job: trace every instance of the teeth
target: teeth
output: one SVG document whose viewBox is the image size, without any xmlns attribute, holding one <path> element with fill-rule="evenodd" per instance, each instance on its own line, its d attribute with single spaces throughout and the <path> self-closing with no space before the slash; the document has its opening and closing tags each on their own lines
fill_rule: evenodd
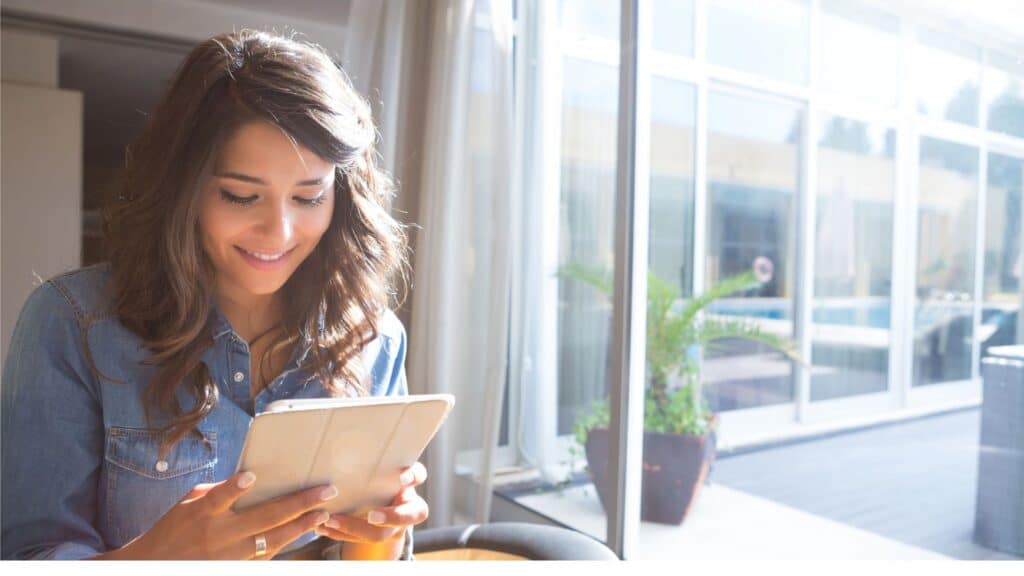
<svg viewBox="0 0 1024 576">
<path fill-rule="evenodd" d="M 267 261 L 274 261 L 279 259 L 284 256 L 287 252 L 283 252 L 275 255 L 269 255 L 257 253 L 248 250 L 242 249 L 245 253 L 250 255 L 260 260 Z"/>
</svg>

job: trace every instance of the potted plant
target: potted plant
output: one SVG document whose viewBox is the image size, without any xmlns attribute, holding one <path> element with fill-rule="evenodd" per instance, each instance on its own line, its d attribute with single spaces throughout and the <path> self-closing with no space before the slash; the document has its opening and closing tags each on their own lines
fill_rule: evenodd
<svg viewBox="0 0 1024 576">
<path fill-rule="evenodd" d="M 718 416 L 710 410 L 702 393 L 699 358 L 701 351 L 722 338 L 743 338 L 759 341 L 797 359 L 792 341 L 762 331 L 755 323 L 741 319 L 728 319 L 701 314 L 716 299 L 761 286 L 754 274 L 750 272 L 727 278 L 696 298 L 683 300 L 673 285 L 648 271 L 647 316 L 647 339 L 642 502 L 642 520 L 679 526 L 695 501 L 715 456 Z M 610 417 L 609 399 L 605 398 L 580 414 L 574 424 L 576 442 L 584 448 L 590 473 L 603 505 L 608 508 L 608 428 Z M 611 273 L 571 263 L 560 271 L 560 276 L 584 282 L 611 299 L 613 287 Z"/>
</svg>

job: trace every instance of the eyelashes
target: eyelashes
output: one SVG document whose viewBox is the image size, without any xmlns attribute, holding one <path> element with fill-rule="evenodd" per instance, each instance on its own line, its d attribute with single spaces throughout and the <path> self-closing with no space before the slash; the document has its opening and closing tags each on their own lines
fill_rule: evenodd
<svg viewBox="0 0 1024 576">
<path fill-rule="evenodd" d="M 231 193 L 224 189 L 220 189 L 220 195 L 222 199 L 233 204 L 243 205 L 248 205 L 255 201 L 257 196 L 240 197 Z M 319 206 L 323 204 L 326 198 L 326 191 L 322 191 L 319 195 L 313 199 L 309 199 L 298 197 L 295 198 L 300 204 L 311 207 Z"/>
</svg>

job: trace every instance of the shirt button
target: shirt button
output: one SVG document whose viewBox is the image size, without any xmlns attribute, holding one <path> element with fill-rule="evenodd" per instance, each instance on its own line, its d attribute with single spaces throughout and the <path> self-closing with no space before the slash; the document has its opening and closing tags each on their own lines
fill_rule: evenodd
<svg viewBox="0 0 1024 576">
<path fill-rule="evenodd" d="M 234 374 L 234 381 L 237 382 L 241 382 L 243 381 L 245 377 L 243 372 L 239 371 Z"/>
<path fill-rule="evenodd" d="M 159 472 L 165 472 L 168 468 L 168 464 L 167 462 L 163 460 L 159 460 L 155 465 L 155 469 Z"/>
</svg>

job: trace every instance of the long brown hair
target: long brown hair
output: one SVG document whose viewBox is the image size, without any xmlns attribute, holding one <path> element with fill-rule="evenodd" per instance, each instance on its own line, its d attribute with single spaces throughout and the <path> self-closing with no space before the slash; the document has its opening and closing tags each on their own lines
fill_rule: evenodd
<svg viewBox="0 0 1024 576">
<path fill-rule="evenodd" d="M 392 279 L 408 280 L 405 228 L 388 214 L 394 188 L 391 178 L 376 166 L 376 132 L 367 102 L 354 90 L 345 72 L 319 46 L 271 33 L 249 30 L 219 35 L 198 44 L 180 65 L 162 101 L 150 116 L 140 136 L 127 148 L 125 166 L 109 192 L 103 220 L 112 274 L 112 306 L 122 324 L 141 337 L 153 356 L 147 362 L 160 367 L 146 392 L 146 419 L 155 408 L 174 416 L 164 427 L 163 452 L 176 443 L 212 411 L 218 399 L 217 388 L 201 358 L 212 344 L 214 267 L 201 245 L 198 223 L 199 192 L 225 142 L 243 124 L 256 119 L 273 123 L 289 137 L 335 165 L 335 202 L 330 226 L 315 249 L 283 286 L 286 305 L 284 323 L 263 358 L 311 337 L 311 347 L 305 366 L 312 369 L 332 395 L 365 394 L 358 356 L 364 345 L 377 337 L 380 317 L 395 294 Z M 193 408 L 185 413 L 175 395 L 180 386 L 187 386 L 196 400 Z"/>
</svg>

